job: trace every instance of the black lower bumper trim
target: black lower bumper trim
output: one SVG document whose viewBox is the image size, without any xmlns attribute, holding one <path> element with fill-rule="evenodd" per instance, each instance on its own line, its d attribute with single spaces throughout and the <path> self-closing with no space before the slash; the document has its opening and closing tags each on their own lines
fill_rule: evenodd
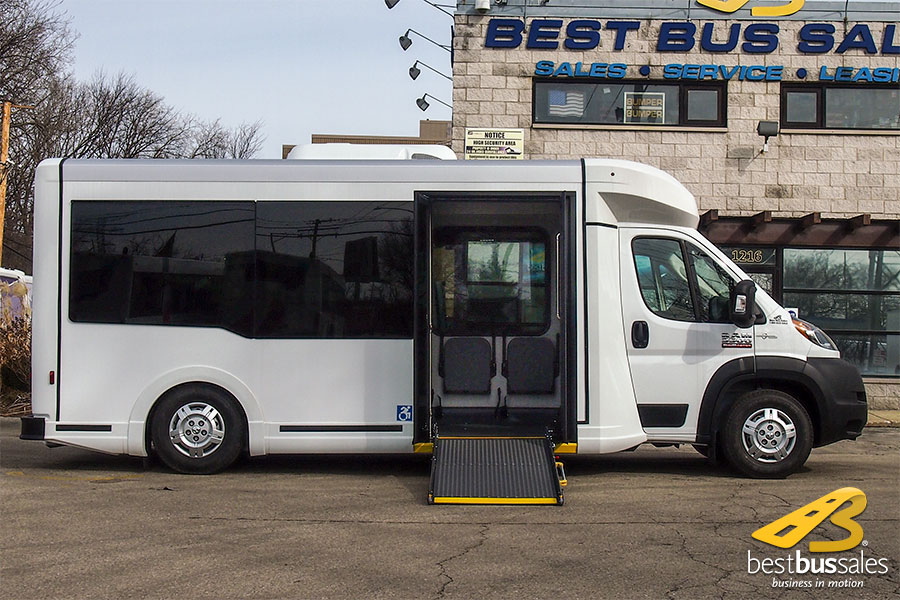
<svg viewBox="0 0 900 600">
<path fill-rule="evenodd" d="M 28 417 L 21 417 L 21 428 L 20 439 L 25 440 L 45 440 L 45 422 L 44 418 L 40 417 L 26 416 Z"/>
<path fill-rule="evenodd" d="M 865 386 L 858 370 L 854 365 L 842 359 L 824 359 L 810 358 L 807 363 L 807 372 L 820 383 L 825 401 L 819 406 L 821 423 L 816 446 L 821 446 L 845 439 L 856 439 L 862 432 L 868 418 Z"/>
</svg>

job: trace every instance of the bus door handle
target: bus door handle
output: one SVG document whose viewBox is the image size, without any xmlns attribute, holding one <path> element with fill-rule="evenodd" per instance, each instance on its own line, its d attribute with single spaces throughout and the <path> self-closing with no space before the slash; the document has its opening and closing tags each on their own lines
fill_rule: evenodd
<svg viewBox="0 0 900 600">
<path fill-rule="evenodd" d="M 632 339 L 633 348 L 646 348 L 649 343 L 649 329 L 647 321 L 635 321 L 632 325 L 631 335 Z"/>
</svg>

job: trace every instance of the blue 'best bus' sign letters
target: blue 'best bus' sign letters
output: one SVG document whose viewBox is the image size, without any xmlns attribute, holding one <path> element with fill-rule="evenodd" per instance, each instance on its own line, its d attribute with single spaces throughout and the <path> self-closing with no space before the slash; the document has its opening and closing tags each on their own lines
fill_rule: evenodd
<svg viewBox="0 0 900 600">
<path fill-rule="evenodd" d="M 524 43 L 526 48 L 553 50 L 561 48 L 578 51 L 592 50 L 599 46 L 604 31 L 609 38 L 613 51 L 622 51 L 629 37 L 642 28 L 642 21 L 602 21 L 590 19 L 571 20 L 564 30 L 562 19 L 533 19 L 526 31 L 526 23 L 519 19 L 495 18 L 489 21 L 484 47 L 502 49 L 518 48 Z M 778 49 L 780 28 L 777 23 L 735 23 L 724 25 L 718 22 L 708 22 L 701 25 L 691 22 L 663 22 L 660 27 L 656 47 L 658 53 L 688 52 L 699 46 L 705 52 L 725 54 L 737 50 L 747 54 L 769 54 Z M 836 34 L 835 25 L 828 23 L 807 23 L 800 29 L 797 50 L 803 54 L 845 53 L 853 49 L 871 55 L 900 55 L 900 38 L 897 24 L 887 24 L 880 39 L 876 39 L 867 24 L 856 24 L 844 34 Z M 781 81 L 785 73 L 782 65 L 754 65 L 688 64 L 670 63 L 663 67 L 663 79 L 695 80 Z M 543 60 L 535 63 L 535 76 L 605 79 L 620 79 L 626 77 L 627 67 L 624 63 L 549 61 Z M 900 69 L 888 67 L 863 68 L 821 66 L 816 73 L 819 80 L 858 83 L 900 83 Z M 715 42 L 717 28 L 727 27 L 728 40 Z M 806 68 L 798 68 L 795 76 L 804 80 L 809 74 Z M 652 70 L 644 64 L 638 72 L 647 78 Z"/>
</svg>

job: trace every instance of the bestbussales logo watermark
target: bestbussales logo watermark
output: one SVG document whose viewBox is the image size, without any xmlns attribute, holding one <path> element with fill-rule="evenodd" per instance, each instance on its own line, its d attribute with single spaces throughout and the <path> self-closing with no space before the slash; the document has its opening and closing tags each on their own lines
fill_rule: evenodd
<svg viewBox="0 0 900 600">
<path fill-rule="evenodd" d="M 864 492 L 854 487 L 845 487 L 832 492 L 754 531 L 751 537 L 777 548 L 792 549 L 828 517 L 833 525 L 846 531 L 847 535 L 843 539 L 808 542 L 808 552 L 812 554 L 845 552 L 861 546 L 860 551 L 849 555 L 835 556 L 818 556 L 806 555 L 799 549 L 785 555 L 773 557 L 755 557 L 749 549 L 747 555 L 748 574 L 763 574 L 772 576 L 772 587 L 807 588 L 862 588 L 865 582 L 859 576 L 888 574 L 889 562 L 887 558 L 877 558 L 866 555 L 863 528 L 853 518 L 862 513 L 868 503 Z M 837 576 L 822 579 L 820 575 Z"/>
</svg>

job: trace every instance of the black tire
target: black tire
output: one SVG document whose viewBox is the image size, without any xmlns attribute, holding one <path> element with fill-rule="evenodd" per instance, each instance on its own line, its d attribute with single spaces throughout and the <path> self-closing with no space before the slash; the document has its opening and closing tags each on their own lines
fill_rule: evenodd
<svg viewBox="0 0 900 600">
<path fill-rule="evenodd" d="M 243 414 L 232 397 L 220 389 L 204 385 L 183 385 L 169 392 L 161 399 L 153 413 L 150 425 L 152 442 L 155 450 L 162 461 L 174 471 L 189 474 L 213 474 L 221 471 L 233 464 L 240 454 L 245 444 L 246 429 Z"/>
<path fill-rule="evenodd" d="M 730 411 L 721 434 L 723 452 L 728 463 L 734 468 L 747 476 L 755 478 L 783 478 L 797 471 L 807 460 L 813 444 L 813 430 L 810 418 L 804 407 L 793 397 L 779 390 L 763 389 L 746 393 L 735 402 Z"/>
</svg>

